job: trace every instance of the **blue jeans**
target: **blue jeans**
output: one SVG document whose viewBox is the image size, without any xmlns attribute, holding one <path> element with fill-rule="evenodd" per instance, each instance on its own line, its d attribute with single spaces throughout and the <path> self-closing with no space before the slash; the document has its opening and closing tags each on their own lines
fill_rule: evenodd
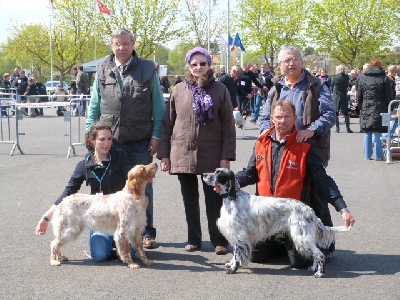
<svg viewBox="0 0 400 300">
<path fill-rule="evenodd" d="M 90 251 L 92 259 L 96 261 L 104 261 L 110 258 L 112 249 L 113 247 L 113 236 L 111 236 L 105 233 L 98 231 L 94 231 L 90 230 Z M 130 246 L 130 254 L 132 259 L 134 260 L 135 258 L 136 251 Z"/>
<path fill-rule="evenodd" d="M 113 145 L 117 148 L 124 150 L 131 162 L 133 166 L 140 164 L 149 164 L 153 161 L 153 157 L 151 156 L 149 151 L 150 139 L 142 141 L 136 142 L 127 142 L 120 144 L 114 140 Z M 152 183 L 150 182 L 146 185 L 145 193 L 148 198 L 149 202 L 146 211 L 146 226 L 142 236 L 145 238 L 156 238 L 156 228 L 153 227 L 153 192 Z"/>
<path fill-rule="evenodd" d="M 80 112 L 77 113 L 80 113 L 82 116 L 85 115 L 86 111 L 86 100 L 81 100 L 80 103 Z M 81 94 L 85 95 L 86 91 L 78 89 L 77 91 L 77 95 L 81 95 Z"/>
<path fill-rule="evenodd" d="M 375 132 L 369 131 L 371 132 L 365 132 L 364 135 L 364 154 L 365 158 L 371 158 L 373 151 L 372 146 L 372 142 L 374 143 L 375 151 L 375 155 L 376 159 L 382 159 L 384 155 L 381 140 L 381 134 L 382 133 L 373 131 Z M 372 134 L 374 137 L 373 142 L 372 139 Z"/>
<path fill-rule="evenodd" d="M 263 97 L 262 97 L 258 94 L 257 93 L 256 99 L 254 111 L 253 120 L 256 121 L 258 120 L 260 109 L 262 103 Z"/>
</svg>

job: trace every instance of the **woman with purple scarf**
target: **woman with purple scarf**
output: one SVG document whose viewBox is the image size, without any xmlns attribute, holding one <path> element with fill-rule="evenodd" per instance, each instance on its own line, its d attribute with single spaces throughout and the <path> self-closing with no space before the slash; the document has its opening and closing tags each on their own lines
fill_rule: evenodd
<svg viewBox="0 0 400 300">
<path fill-rule="evenodd" d="M 161 170 L 177 175 L 180 182 L 188 229 L 188 242 L 184 250 L 191 252 L 200 250 L 202 245 L 202 235 L 200 219 L 198 175 L 200 175 L 204 192 L 210 239 L 216 254 L 223 255 L 227 253 L 228 242 L 218 230 L 216 222 L 219 217 L 222 204 L 222 199 L 214 190 L 203 181 L 202 174 L 208 172 L 214 172 L 218 167 L 230 168 L 230 162 L 236 159 L 236 135 L 229 92 L 223 84 L 214 80 L 211 56 L 205 48 L 197 47 L 187 52 L 186 59 L 186 77 L 184 81 L 176 85 L 171 94 L 163 119 L 160 143 L 157 156 L 161 161 Z"/>
</svg>

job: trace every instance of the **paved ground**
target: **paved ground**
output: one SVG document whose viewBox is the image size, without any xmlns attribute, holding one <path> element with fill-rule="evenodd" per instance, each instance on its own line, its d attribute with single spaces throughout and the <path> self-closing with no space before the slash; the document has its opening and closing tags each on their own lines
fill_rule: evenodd
<svg viewBox="0 0 400 300">
<path fill-rule="evenodd" d="M 0 144 L 0 299 L 217 299 L 241 298 L 246 299 L 400 299 L 400 250 L 399 226 L 400 206 L 398 187 L 399 162 L 388 165 L 384 162 L 368 161 L 363 160 L 362 134 L 332 133 L 332 156 L 328 170 L 338 184 L 356 220 L 354 230 L 337 235 L 337 249 L 333 262 L 327 265 L 327 278 L 315 280 L 308 271 L 291 269 L 286 258 L 276 259 L 267 264 L 249 264 L 234 275 L 226 275 L 222 264 L 232 256 L 216 256 L 213 252 L 206 229 L 205 211 L 202 204 L 203 248 L 202 252 L 188 253 L 182 251 L 186 241 L 186 225 L 177 178 L 160 172 L 155 181 L 155 222 L 158 232 L 158 248 L 147 252 L 149 258 L 158 261 L 155 266 L 132 271 L 117 261 L 95 263 L 83 254 L 88 251 L 88 231 L 64 250 L 71 260 L 60 267 L 50 267 L 49 262 L 49 244 L 52 238 L 51 231 L 42 237 L 35 237 L 34 232 L 37 221 L 58 196 L 64 187 L 76 163 L 81 160 L 85 152 L 84 147 L 77 147 L 77 157 L 66 158 L 69 142 L 69 125 L 55 115 L 55 109 L 47 108 L 45 118 L 25 119 L 20 122 L 20 131 L 26 134 L 19 139 L 24 155 L 15 150 L 14 156 L 10 156 L 11 144 Z M 232 169 L 237 172 L 246 164 L 258 132 L 255 125 L 247 124 L 249 139 L 237 141 L 237 161 L 232 164 Z M 342 224 L 339 214 L 333 211 L 334 224 Z M 352 128 L 356 130 L 358 120 L 352 118 Z M 76 129 L 77 117 L 73 123 Z M 89 191 L 84 187 L 83 192 Z"/>
</svg>

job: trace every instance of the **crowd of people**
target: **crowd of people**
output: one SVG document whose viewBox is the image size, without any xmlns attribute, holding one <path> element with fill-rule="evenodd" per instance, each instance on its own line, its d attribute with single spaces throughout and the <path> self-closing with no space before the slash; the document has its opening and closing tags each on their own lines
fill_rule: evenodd
<svg viewBox="0 0 400 300">
<path fill-rule="evenodd" d="M 204 194 L 210 240 L 218 256 L 228 253 L 228 242 L 216 226 L 222 204 L 222 197 L 203 181 L 202 175 L 221 167 L 230 169 L 230 162 L 236 160 L 236 131 L 232 112 L 236 107 L 245 116 L 250 116 L 253 124 L 260 122 L 260 134 L 252 150 L 248 166 L 236 175 L 238 187 L 256 183 L 259 196 L 290 197 L 311 206 L 325 226 L 333 225 L 328 203 L 332 204 L 341 215 L 346 227 L 352 226 L 355 220 L 334 181 L 325 171 L 330 158 L 330 129 L 336 125 L 336 132 L 340 131 L 338 117 L 343 112 L 347 132 L 351 133 L 348 116 L 348 92 L 354 88 L 360 109 L 360 125 L 365 134 L 365 159 L 372 159 L 372 134 L 375 142 L 376 160 L 382 159 L 377 138 L 384 128 L 378 125 L 378 116 L 395 96 L 393 79 L 399 81 L 399 73 L 385 73 L 379 60 L 373 59 L 363 73 L 353 70 L 347 75 L 344 66 L 338 66 L 334 77 L 330 78 L 325 69 L 309 71 L 304 68 L 302 51 L 292 46 L 284 47 L 278 54 L 279 65 L 282 75 L 278 76 L 264 64 L 259 65 L 246 62 L 243 66 L 235 65 L 226 72 L 225 66 L 214 72 L 210 53 L 204 48 L 196 47 L 188 51 L 185 58 L 186 70 L 183 80 L 178 76 L 173 87 L 163 75 L 160 79 L 155 62 L 140 58 L 134 49 L 136 40 L 131 31 L 121 28 L 112 33 L 110 44 L 112 53 L 104 62 L 100 63 L 94 79 L 86 121 L 88 153 L 83 161 L 79 162 L 65 190 L 37 224 L 36 235 L 44 235 L 56 206 L 67 196 L 77 192 L 84 180 L 91 188 L 91 193 L 112 193 L 123 187 L 129 168 L 138 164 L 150 164 L 154 155 L 160 160 L 161 170 L 178 176 L 187 223 L 187 243 L 183 250 L 190 252 L 201 250 L 203 241 L 200 218 L 199 178 Z M 264 261 L 283 244 L 292 266 L 296 268 L 307 268 L 311 262 L 299 256 L 287 236 L 280 243 L 260 242 L 256 247 L 252 261 Z M 93 259 L 100 261 L 110 259 L 114 237 L 102 232 L 90 232 L 90 246 Z M 145 190 L 149 201 L 146 213 L 147 222 L 143 232 L 143 246 L 148 249 L 157 248 L 153 209 L 153 187 L 149 182 Z M 83 73 L 77 68 L 76 93 L 88 93 Z M 327 261 L 331 259 L 335 249 L 334 243 L 322 249 Z M 162 95 L 171 92 L 166 106 Z M 248 103 L 255 96 L 255 104 L 252 109 Z"/>
<path fill-rule="evenodd" d="M 9 73 L 4 73 L 0 78 L 0 92 L 4 94 L 1 98 L 14 98 L 17 103 L 36 103 L 49 101 L 47 88 L 44 84 L 37 80 L 36 76 L 26 76 L 26 72 L 19 68 L 15 68 L 12 75 Z M 60 96 L 54 99 L 61 102 L 69 99 L 66 97 L 61 97 L 68 95 L 90 95 L 90 85 L 91 85 L 88 74 L 84 72 L 82 66 L 77 67 L 73 67 L 73 72 L 75 79 L 71 80 L 67 90 L 59 83 L 49 94 Z M 31 108 L 22 110 L 23 115 L 33 118 L 38 116 L 43 117 L 43 108 Z M 86 101 L 83 99 L 75 105 L 72 114 L 86 116 Z M 7 106 L 1 106 L 1 117 L 9 117 Z M 15 107 L 11 107 L 10 116 L 14 116 L 16 113 Z M 57 115 L 61 115 L 61 108 L 58 108 Z"/>
</svg>

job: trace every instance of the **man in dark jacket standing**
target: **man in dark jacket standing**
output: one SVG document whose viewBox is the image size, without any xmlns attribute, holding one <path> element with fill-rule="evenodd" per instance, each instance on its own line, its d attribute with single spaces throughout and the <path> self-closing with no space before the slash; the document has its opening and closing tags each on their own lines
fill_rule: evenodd
<svg viewBox="0 0 400 300">
<path fill-rule="evenodd" d="M 251 69 L 252 66 L 250 62 L 246 62 L 243 67 L 243 71 L 239 74 L 238 79 L 236 82 L 237 84 L 239 104 L 239 109 L 243 115 L 250 115 L 250 105 L 249 101 L 251 100 L 252 96 L 252 84 L 256 85 L 257 87 L 262 89 L 263 87 L 259 81 L 257 76 Z"/>
<path fill-rule="evenodd" d="M 345 73 L 345 69 L 344 65 L 340 65 L 336 67 L 336 74 L 332 80 L 332 89 L 333 99 L 335 107 L 336 113 L 336 133 L 340 132 L 339 119 L 339 111 L 341 110 L 345 118 L 346 130 L 348 134 L 353 132 L 350 128 L 350 117 L 348 113 L 348 101 L 347 92 L 349 81 L 349 76 Z"/>
<path fill-rule="evenodd" d="M 238 66 L 232 66 L 231 69 L 230 74 L 226 74 L 219 77 L 218 81 L 224 84 L 228 90 L 231 98 L 232 107 L 235 108 L 238 106 L 237 99 L 237 89 L 235 81 L 237 80 L 237 76 L 240 71 L 240 67 Z"/>
</svg>

